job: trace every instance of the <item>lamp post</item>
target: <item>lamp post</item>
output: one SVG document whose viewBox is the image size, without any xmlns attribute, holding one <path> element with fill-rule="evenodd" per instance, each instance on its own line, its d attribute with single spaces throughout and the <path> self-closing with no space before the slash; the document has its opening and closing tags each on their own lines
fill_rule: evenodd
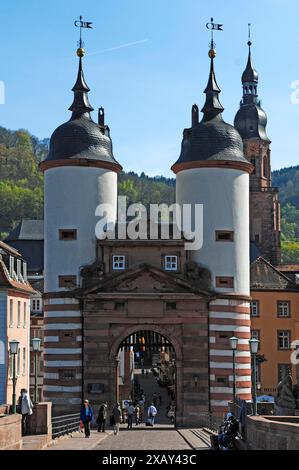
<svg viewBox="0 0 299 470">
<path fill-rule="evenodd" d="M 38 372 L 37 374 L 38 368 L 38 354 L 40 351 L 41 342 L 40 338 L 33 338 L 32 341 L 32 348 L 35 355 L 35 377 L 34 396 L 34 404 L 37 404 L 38 402 Z"/>
<path fill-rule="evenodd" d="M 12 368 L 12 373 L 13 377 L 12 378 L 13 384 L 12 405 L 12 413 L 16 413 L 16 362 L 16 354 L 18 353 L 19 347 L 19 341 L 14 340 L 10 340 L 12 341 L 9 341 L 9 352 L 13 359 Z"/>
<path fill-rule="evenodd" d="M 232 350 L 233 356 L 233 402 L 235 405 L 236 399 L 236 366 L 235 362 L 236 352 L 238 344 L 238 338 L 234 336 L 230 338 L 230 345 Z"/>
<path fill-rule="evenodd" d="M 252 357 L 252 366 L 253 382 L 252 380 L 253 386 L 252 396 L 253 400 L 253 415 L 257 415 L 257 387 L 256 366 L 256 357 L 258 350 L 259 345 L 259 341 L 255 338 L 251 338 L 249 341 L 251 355 Z"/>
</svg>

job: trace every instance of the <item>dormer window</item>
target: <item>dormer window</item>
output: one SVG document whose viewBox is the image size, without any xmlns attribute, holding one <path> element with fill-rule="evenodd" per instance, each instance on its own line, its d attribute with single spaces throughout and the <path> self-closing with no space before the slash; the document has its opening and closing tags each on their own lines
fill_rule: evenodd
<svg viewBox="0 0 299 470">
<path fill-rule="evenodd" d="M 14 276 L 14 258 L 15 257 L 11 256 L 9 258 L 10 265 L 9 266 L 9 273 L 11 278 L 15 277 Z"/>
<path fill-rule="evenodd" d="M 113 270 L 123 270 L 125 269 L 126 259 L 124 255 L 114 255 L 112 259 L 112 266 Z"/>
<path fill-rule="evenodd" d="M 165 257 L 165 262 L 164 266 L 166 271 L 177 271 L 178 267 L 178 257 L 173 255 L 168 255 L 166 256 Z"/>
<path fill-rule="evenodd" d="M 23 282 L 22 271 L 22 261 L 21 259 L 17 259 L 17 280 Z"/>
</svg>

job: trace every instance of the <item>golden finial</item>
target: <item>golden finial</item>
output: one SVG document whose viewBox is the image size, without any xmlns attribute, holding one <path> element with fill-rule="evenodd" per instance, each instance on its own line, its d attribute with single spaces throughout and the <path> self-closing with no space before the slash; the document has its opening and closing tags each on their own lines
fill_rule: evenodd
<svg viewBox="0 0 299 470">
<path fill-rule="evenodd" d="M 214 59 L 216 56 L 216 50 L 213 48 L 209 50 L 208 54 L 209 58 Z"/>
<path fill-rule="evenodd" d="M 77 56 L 79 57 L 83 57 L 85 55 L 85 51 L 84 48 L 80 47 L 79 47 L 76 52 Z"/>
</svg>

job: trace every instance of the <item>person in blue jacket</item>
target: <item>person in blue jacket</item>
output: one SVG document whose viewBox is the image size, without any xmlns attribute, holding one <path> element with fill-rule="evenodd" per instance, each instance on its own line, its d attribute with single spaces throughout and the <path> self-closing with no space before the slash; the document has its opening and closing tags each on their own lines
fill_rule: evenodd
<svg viewBox="0 0 299 470">
<path fill-rule="evenodd" d="M 90 405 L 88 400 L 85 400 L 81 410 L 80 418 L 84 426 L 85 437 L 88 438 L 90 437 L 90 425 L 93 420 L 93 411 L 91 406 Z"/>
</svg>

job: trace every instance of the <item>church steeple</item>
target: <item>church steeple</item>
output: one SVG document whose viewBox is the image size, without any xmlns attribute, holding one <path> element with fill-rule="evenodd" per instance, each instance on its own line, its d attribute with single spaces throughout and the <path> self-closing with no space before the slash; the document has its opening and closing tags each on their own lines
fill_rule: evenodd
<svg viewBox="0 0 299 470">
<path fill-rule="evenodd" d="M 258 99 L 257 89 L 258 81 L 258 74 L 254 67 L 253 68 L 251 53 L 251 46 L 252 44 L 250 39 L 247 44 L 249 48 L 248 54 L 248 58 L 246 67 L 242 75 L 243 95 L 243 101 L 240 105 L 253 103 L 259 105 L 260 105 L 260 101 Z"/>
<path fill-rule="evenodd" d="M 208 82 L 204 92 L 206 94 L 206 98 L 205 103 L 201 111 L 204 112 L 203 121 L 208 121 L 212 119 L 223 112 L 224 109 L 219 100 L 219 95 L 221 91 L 217 83 L 215 75 L 214 66 L 214 59 L 216 55 L 216 50 L 215 52 L 213 41 L 211 44 L 211 49 L 209 50 L 210 64 L 210 70 Z"/>
<path fill-rule="evenodd" d="M 252 43 L 250 39 L 250 24 L 249 26 L 249 39 L 247 43 L 249 49 L 247 63 L 241 79 L 243 90 L 242 100 L 240 102 L 240 108 L 235 117 L 234 124 L 243 139 L 258 138 L 266 142 L 270 142 L 266 132 L 267 116 L 265 112 L 261 107 L 261 102 L 258 98 L 257 85 L 258 87 L 258 74 L 253 65 L 252 60 L 252 54 L 251 49 Z"/>
<path fill-rule="evenodd" d="M 86 113 L 89 117 L 89 113 L 95 109 L 90 105 L 88 97 L 88 93 L 90 90 L 85 80 L 83 70 L 82 63 L 82 59 L 84 55 L 84 49 L 80 46 L 77 51 L 77 54 L 79 58 L 79 64 L 77 78 L 76 82 L 72 90 L 74 93 L 74 99 L 72 104 L 69 109 L 72 113 L 71 119 L 76 119 L 82 115 Z"/>
</svg>

